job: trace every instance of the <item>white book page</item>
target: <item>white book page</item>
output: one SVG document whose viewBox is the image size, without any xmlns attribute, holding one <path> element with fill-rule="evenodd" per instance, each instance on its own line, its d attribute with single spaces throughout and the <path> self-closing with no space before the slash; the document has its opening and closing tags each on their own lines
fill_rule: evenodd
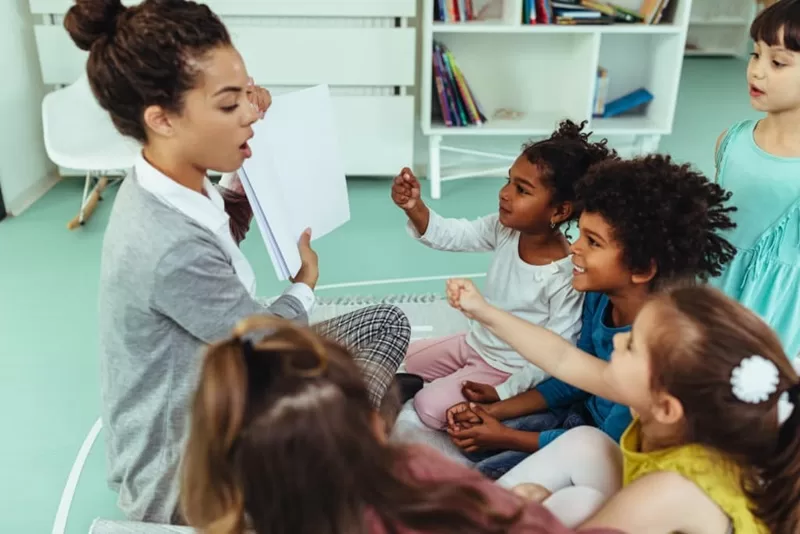
<svg viewBox="0 0 800 534">
<path fill-rule="evenodd" d="M 254 136 L 250 143 L 253 154 L 243 165 L 257 201 L 272 232 L 274 243 L 280 251 L 290 275 L 295 277 L 301 265 L 297 244 L 302 233 L 307 227 L 312 229 L 312 240 L 320 238 L 350 220 L 349 200 L 333 107 L 328 86 L 322 85 L 307 89 L 275 96 L 265 118 L 253 124 Z"/>
<path fill-rule="evenodd" d="M 312 239 L 321 238 L 350 220 L 349 200 L 343 162 L 339 144 L 339 134 L 329 89 L 326 84 L 310 88 L 275 96 L 260 129 L 269 138 L 269 146 L 276 152 L 273 160 L 278 174 L 282 179 L 282 188 L 288 211 L 292 233 L 296 241 L 307 227 L 312 228 Z"/>
</svg>

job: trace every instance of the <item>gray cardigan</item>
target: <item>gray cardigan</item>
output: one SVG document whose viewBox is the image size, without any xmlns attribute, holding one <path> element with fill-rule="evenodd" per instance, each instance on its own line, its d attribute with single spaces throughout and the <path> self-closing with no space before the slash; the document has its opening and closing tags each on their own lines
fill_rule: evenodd
<svg viewBox="0 0 800 534">
<path fill-rule="evenodd" d="M 308 318 L 301 302 L 293 296 L 284 295 L 267 308 L 254 300 L 241 283 L 232 267 L 231 258 L 211 231 L 163 202 L 142 187 L 133 172 L 123 182 L 116 198 L 103 243 L 99 298 L 101 388 L 109 484 L 119 495 L 118 505 L 129 519 L 168 523 L 178 503 L 178 469 L 184 443 L 188 433 L 188 414 L 201 364 L 201 353 L 206 344 L 228 336 L 236 322 L 249 315 L 266 313 L 306 322 Z"/>
</svg>

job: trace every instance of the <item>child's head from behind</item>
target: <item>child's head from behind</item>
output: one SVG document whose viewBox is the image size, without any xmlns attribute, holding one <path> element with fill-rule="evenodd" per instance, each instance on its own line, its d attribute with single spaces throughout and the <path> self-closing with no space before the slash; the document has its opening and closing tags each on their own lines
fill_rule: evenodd
<svg viewBox="0 0 800 534">
<path fill-rule="evenodd" d="M 373 408 L 356 362 L 344 348 L 318 336 L 310 330 L 276 318 L 256 317 L 242 322 L 231 338 L 211 346 L 206 355 L 192 409 L 191 430 L 183 462 L 181 506 L 184 517 L 191 526 L 213 534 L 239 534 L 250 527 L 258 534 L 364 532 L 365 508 L 370 508 L 380 520 L 392 524 L 404 524 L 419 530 L 445 525 L 440 532 L 504 532 L 517 517 L 491 513 L 482 494 L 456 483 L 418 483 L 400 468 L 408 450 L 388 444 L 383 421 Z M 495 528 L 479 530 L 477 518 Z"/>
<path fill-rule="evenodd" d="M 695 443 L 705 445 L 725 454 L 744 468 L 745 483 L 752 488 L 759 476 L 768 482 L 754 494 L 760 516 L 778 532 L 788 534 L 786 514 L 792 515 L 788 503 L 796 503 L 800 497 L 800 388 L 797 374 L 785 354 L 775 333 L 756 315 L 716 290 L 705 286 L 687 285 L 666 290 L 653 297 L 638 315 L 630 333 L 616 335 L 607 378 L 641 417 L 645 425 L 655 424 L 666 444 Z M 793 402 L 798 408 L 785 423 L 787 402 Z M 792 521 L 800 520 L 796 511 Z"/>
<path fill-rule="evenodd" d="M 276 517 L 276 507 L 287 504 L 275 495 L 287 494 L 288 488 L 281 487 L 281 481 L 296 480 L 295 487 L 310 490 L 315 484 L 321 496 L 337 490 L 324 484 L 328 478 L 318 476 L 356 454 L 372 458 L 380 449 L 377 439 L 342 439 L 341 433 L 375 434 L 375 420 L 365 387 L 354 364 L 343 349 L 305 330 L 265 318 L 252 318 L 239 326 L 231 339 L 212 346 L 207 353 L 193 407 L 191 434 L 186 451 L 182 500 L 185 516 L 192 525 L 219 532 L 239 532 L 243 526 L 245 508 L 258 532 L 269 532 L 271 517 Z M 340 448 L 343 443 L 352 443 L 350 450 Z"/>
<path fill-rule="evenodd" d="M 574 205 L 575 197 L 575 185 L 592 165 L 617 155 L 606 146 L 605 140 L 594 143 L 589 141 L 590 134 L 582 131 L 586 122 L 579 125 L 567 120 L 561 123 L 558 130 L 546 139 L 526 145 L 510 169 L 507 184 L 500 190 L 499 221 L 506 226 L 520 231 L 540 234 L 554 230 L 564 223 L 576 217 L 578 213 Z"/>
<path fill-rule="evenodd" d="M 734 227 L 727 213 L 734 208 L 724 206 L 730 195 L 687 165 L 677 165 L 668 156 L 652 155 L 630 160 L 608 160 L 593 167 L 577 187 L 578 203 L 583 210 L 579 221 L 580 235 L 572 247 L 575 269 L 573 284 L 577 290 L 603 292 L 612 295 L 634 288 L 654 289 L 661 283 L 687 278 L 705 279 L 718 275 L 725 264 L 733 257 L 734 249 L 718 232 Z"/>
<path fill-rule="evenodd" d="M 748 66 L 747 73 L 751 104 L 759 111 L 776 113 L 800 109 L 800 0 L 781 0 L 761 12 L 751 25 L 750 35 L 754 42 L 754 46 Z"/>
</svg>

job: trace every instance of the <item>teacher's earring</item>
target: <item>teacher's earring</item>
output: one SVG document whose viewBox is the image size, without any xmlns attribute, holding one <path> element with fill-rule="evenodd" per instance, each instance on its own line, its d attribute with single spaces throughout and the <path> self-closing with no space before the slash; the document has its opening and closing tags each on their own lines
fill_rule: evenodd
<svg viewBox="0 0 800 534">
<path fill-rule="evenodd" d="M 551 221 L 550 226 L 551 230 L 555 230 L 557 226 L 557 223 L 553 221 Z"/>
</svg>

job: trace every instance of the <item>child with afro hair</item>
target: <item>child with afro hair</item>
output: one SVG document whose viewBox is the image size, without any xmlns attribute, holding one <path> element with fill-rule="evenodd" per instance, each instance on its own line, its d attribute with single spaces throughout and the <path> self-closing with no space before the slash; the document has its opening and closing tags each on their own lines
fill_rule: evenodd
<svg viewBox="0 0 800 534">
<path fill-rule="evenodd" d="M 678 164 L 666 155 L 651 155 L 630 160 L 610 159 L 594 165 L 576 187 L 576 199 L 582 212 L 579 221 L 580 234 L 571 247 L 574 266 L 572 286 L 585 294 L 581 332 L 577 345 L 581 350 L 607 361 L 613 349 L 613 338 L 618 333 L 628 332 L 637 314 L 654 291 L 670 282 L 688 280 L 703 282 L 718 275 L 734 255 L 734 247 L 719 234 L 734 227 L 729 214 L 736 209 L 727 205 L 730 194 L 687 164 Z M 448 432 L 452 440 L 485 475 L 497 479 L 529 455 L 546 446 L 570 428 L 585 425 L 596 426 L 616 443 L 632 419 L 629 408 L 589 394 L 567 383 L 551 378 L 536 386 L 522 379 L 500 392 L 488 384 L 465 383 L 463 393 L 468 400 L 448 409 Z"/>
</svg>

